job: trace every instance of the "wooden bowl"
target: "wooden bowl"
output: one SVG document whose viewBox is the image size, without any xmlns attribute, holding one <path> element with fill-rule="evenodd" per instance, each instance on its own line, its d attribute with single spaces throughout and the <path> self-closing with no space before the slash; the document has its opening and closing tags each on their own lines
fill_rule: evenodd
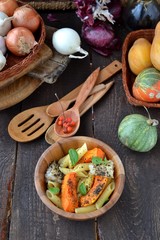
<svg viewBox="0 0 160 240">
<path fill-rule="evenodd" d="M 26 56 L 20 57 L 16 56 L 10 52 L 8 50 L 7 55 L 7 60 L 6 65 L 0 73 L 0 88 L 2 88 L 10 84 L 24 75 L 30 71 L 30 66 L 34 61 L 38 52 L 39 52 L 44 42 L 46 36 L 46 32 L 44 22 L 42 18 L 40 16 L 40 23 L 39 27 L 35 33 L 34 32 L 35 39 L 38 44 L 36 44 L 30 53 Z M 25 5 L 22 3 L 18 2 L 19 7 L 20 6 Z M 30 5 L 26 5 L 29 7 L 33 9 Z"/>
<path fill-rule="evenodd" d="M 45 151 L 41 156 L 37 163 L 35 170 L 34 180 L 36 189 L 39 196 L 43 203 L 53 212 L 63 217 L 73 220 L 86 220 L 98 217 L 107 212 L 111 208 L 113 207 L 120 197 L 122 193 L 124 186 L 125 178 L 125 174 L 123 165 L 118 155 L 113 149 L 103 142 L 99 140 L 93 138 L 82 136 L 77 137 L 65 138 L 59 141 L 52 145 L 47 149 Z M 55 206 L 46 196 L 46 190 L 45 173 L 48 167 L 53 161 L 57 161 L 65 155 L 67 154 L 69 149 L 72 148 L 76 149 L 82 146 L 85 142 L 89 150 L 95 147 L 100 147 L 106 154 L 107 158 L 111 159 L 114 163 L 115 167 L 115 176 L 114 174 L 115 182 L 115 189 L 111 196 L 109 201 L 100 209 L 93 212 L 83 214 L 79 214 L 67 212 L 64 211 Z"/>
<path fill-rule="evenodd" d="M 139 100 L 136 99 L 132 94 L 132 88 L 134 81 L 136 77 L 131 71 L 128 62 L 128 54 L 129 50 L 133 44 L 135 40 L 136 40 L 141 37 L 143 37 L 150 41 L 152 44 L 152 42 L 154 35 L 154 29 L 147 29 L 143 30 L 139 30 L 130 32 L 126 37 L 123 44 L 122 51 L 122 80 L 125 93 L 130 104 L 137 106 L 144 106 L 149 107 L 160 108 L 160 102 L 158 103 L 151 103 Z"/>
</svg>

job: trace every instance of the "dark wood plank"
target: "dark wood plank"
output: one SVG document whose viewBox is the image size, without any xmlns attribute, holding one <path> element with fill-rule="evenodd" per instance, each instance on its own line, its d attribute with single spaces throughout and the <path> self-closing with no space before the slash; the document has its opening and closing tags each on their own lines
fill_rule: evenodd
<svg viewBox="0 0 160 240">
<path fill-rule="evenodd" d="M 32 239 L 37 240 L 65 239 L 74 240 L 87 239 L 91 240 L 95 239 L 100 240 L 136 240 L 143 239 L 148 240 L 160 238 L 159 209 L 160 205 L 159 201 L 160 189 L 159 171 L 160 167 L 159 154 L 159 139 L 155 148 L 147 153 L 138 153 L 130 150 L 123 146 L 118 139 L 117 130 L 120 122 L 124 116 L 133 113 L 140 113 L 147 116 L 145 110 L 141 107 L 135 107 L 129 104 L 125 95 L 122 83 L 122 76 L 120 72 L 114 76 L 115 84 L 110 90 L 99 102 L 94 105 L 94 133 L 92 128 L 93 120 L 92 110 L 89 110 L 81 119 L 81 125 L 77 135 L 81 135 L 94 136 L 110 145 L 119 155 L 124 165 L 126 173 L 126 181 L 124 190 L 120 199 L 112 209 L 95 221 L 79 222 L 70 221 L 51 213 L 39 199 L 34 186 L 34 170 L 39 157 L 48 146 L 44 139 L 44 135 L 32 142 L 23 144 L 14 142 L 8 135 L 7 130 L 8 123 L 18 112 L 31 107 L 49 104 L 53 101 L 56 101 L 55 92 L 61 97 L 84 81 L 95 67 L 104 67 L 115 59 L 121 60 L 121 51 L 114 51 L 112 55 L 108 57 L 103 57 L 96 53 L 89 50 L 88 46 L 82 41 L 84 48 L 90 51 L 92 57 L 81 60 L 72 60 L 67 68 L 54 85 L 43 83 L 35 92 L 22 102 L 13 107 L 0 112 L 0 173 L 1 177 L 0 186 L 0 239 L 19 240 L 23 239 L 28 240 Z M 74 12 L 56 12 L 56 16 L 59 21 L 52 23 L 46 20 L 46 24 L 51 25 L 57 28 L 62 27 L 72 27 L 80 33 L 80 29 L 81 23 Z M 126 33 L 122 26 L 117 24 L 117 34 L 121 37 L 122 43 Z M 149 109 L 151 116 L 159 119 L 159 109 Z M 41 14 L 47 19 L 48 12 Z M 90 65 L 90 59 L 92 59 L 92 65 Z M 158 126 L 158 136 L 160 131 Z"/>
<path fill-rule="evenodd" d="M 18 146 L 17 165 L 16 170 L 15 184 L 13 200 L 12 215 L 9 237 L 10 240 L 27 239 L 45 240 L 56 239 L 86 239 L 95 239 L 95 227 L 94 220 L 88 221 L 87 224 L 84 222 L 74 222 L 64 219 L 55 214 L 52 214 L 50 210 L 46 208 L 39 198 L 35 190 L 33 179 L 35 166 L 41 154 L 48 146 L 44 139 L 44 136 L 42 136 L 33 142 L 23 144 L 19 143 Z M 39 105 L 48 104 L 57 99 L 54 97 L 55 92 L 61 97 L 84 81 L 90 73 L 89 62 L 87 58 L 82 61 L 78 60 L 72 60 L 67 68 L 59 78 L 56 83 L 52 85 L 44 84 L 29 97 L 23 101 L 22 110 Z M 83 71 L 79 70 L 83 68 Z"/>
<path fill-rule="evenodd" d="M 7 239 L 8 232 L 10 221 L 10 217 L 12 205 L 12 198 L 14 182 L 15 170 L 16 159 L 17 145 L 9 136 L 7 132 L 7 127 L 10 120 L 14 115 L 14 112 L 18 111 L 19 108 L 15 107 L 14 110 L 12 108 L 9 112 L 8 110 L 1 111 L 0 118 L 0 239 L 5 240 L 3 239 Z"/>
<path fill-rule="evenodd" d="M 120 156 L 124 165 L 126 173 L 126 181 L 124 191 L 118 203 L 107 213 L 98 219 L 97 224 L 97 232 L 99 236 L 99 239 L 112 240 L 124 239 L 131 240 L 146 239 L 144 240 L 159 239 L 160 232 L 159 217 L 158 219 L 159 211 L 159 200 L 160 189 L 159 170 L 160 164 L 158 154 L 159 156 L 159 139 L 155 148 L 148 153 L 138 153 L 128 149 L 122 145 L 118 139 L 117 132 L 119 124 L 123 117 L 129 114 L 138 113 L 147 116 L 147 114 L 143 107 L 136 107 L 132 106 L 127 102 L 122 83 L 122 77 L 119 72 L 113 79 L 115 80 L 115 84 L 108 95 L 107 95 L 94 107 L 95 121 L 95 137 L 109 144 Z M 121 58 L 121 52 L 114 52 L 111 56 L 106 59 L 93 54 L 92 58 L 95 64 L 101 62 L 101 63 L 111 61 L 115 56 L 119 61 Z M 149 109 L 151 116 L 159 120 L 158 111 L 157 109 Z M 103 131 L 101 129 L 103 125 Z M 158 134 L 159 132 L 159 126 L 158 128 Z"/>
</svg>

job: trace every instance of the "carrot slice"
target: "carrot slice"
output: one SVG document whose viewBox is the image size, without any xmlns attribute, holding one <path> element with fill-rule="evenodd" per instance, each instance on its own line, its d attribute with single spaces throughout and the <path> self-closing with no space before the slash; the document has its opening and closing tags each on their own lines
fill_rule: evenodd
<svg viewBox="0 0 160 240">
<path fill-rule="evenodd" d="M 96 147 L 92 149 L 87 151 L 84 155 L 78 162 L 77 164 L 82 163 L 88 163 L 92 161 L 92 157 L 98 157 L 102 158 L 102 160 L 104 159 L 105 155 L 105 153 L 99 148 Z"/>
<path fill-rule="evenodd" d="M 77 186 L 77 177 L 75 172 L 71 172 L 67 174 L 66 174 L 63 181 L 62 185 L 62 189 L 61 196 L 62 208 L 65 210 L 63 211 L 71 212 L 75 212 L 75 208 L 79 207 L 78 206 Z"/>
<path fill-rule="evenodd" d="M 96 202 L 96 201 L 101 194 L 105 188 L 110 182 L 110 178 L 102 176 L 95 176 L 94 182 L 92 187 L 86 195 L 81 197 L 80 200 L 80 204 L 82 207 L 91 205 Z"/>
</svg>

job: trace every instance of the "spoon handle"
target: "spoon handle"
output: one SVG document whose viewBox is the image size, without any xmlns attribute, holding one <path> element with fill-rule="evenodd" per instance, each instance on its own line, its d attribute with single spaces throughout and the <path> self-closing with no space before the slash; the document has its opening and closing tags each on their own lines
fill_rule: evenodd
<svg viewBox="0 0 160 240">
<path fill-rule="evenodd" d="M 76 101 L 73 107 L 74 108 L 80 109 L 79 108 L 86 99 L 93 88 L 95 84 L 99 74 L 100 70 L 99 66 L 98 68 L 91 73 L 91 74 L 83 84 L 81 89 L 76 99 Z"/>
<path fill-rule="evenodd" d="M 101 70 L 97 80 L 96 83 L 97 84 L 101 83 L 107 80 L 122 69 L 122 63 L 117 60 L 115 60 Z M 82 86 L 82 84 L 80 85 L 64 96 L 60 99 L 61 101 L 64 100 L 69 100 L 73 99 L 75 100 Z M 54 103 L 52 104 L 51 104 L 47 107 L 46 112 L 49 116 L 54 117 L 53 110 L 54 112 L 54 108 L 55 110 Z M 66 110 L 65 108 L 64 111 Z"/>
<path fill-rule="evenodd" d="M 80 116 L 81 116 L 88 111 L 90 107 L 91 107 L 97 102 L 108 92 L 112 85 L 113 85 L 114 81 L 110 82 L 106 84 L 105 83 L 105 88 L 101 90 L 100 91 L 95 93 L 88 98 L 87 99 L 81 106 L 80 109 Z M 61 138 L 55 133 L 54 128 L 54 124 L 52 124 L 48 129 L 45 134 L 45 140 L 48 144 L 52 144 L 59 140 Z"/>
<path fill-rule="evenodd" d="M 48 106 L 46 110 L 47 115 L 53 117 L 57 117 L 59 115 L 68 108 L 70 104 L 76 100 L 76 96 L 75 96 L 71 98 L 67 100 L 68 99 L 60 99 L 60 100 L 53 103 Z M 94 86 L 89 95 L 92 95 L 97 92 L 100 91 L 105 88 L 105 85 L 103 84 L 99 84 L 95 86 Z"/>
</svg>

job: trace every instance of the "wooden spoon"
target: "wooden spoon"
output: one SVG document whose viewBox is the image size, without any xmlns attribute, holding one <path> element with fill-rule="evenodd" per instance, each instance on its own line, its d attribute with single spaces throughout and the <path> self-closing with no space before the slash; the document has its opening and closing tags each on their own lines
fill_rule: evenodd
<svg viewBox="0 0 160 240">
<path fill-rule="evenodd" d="M 51 107 L 49 108 L 47 107 L 51 106 L 50 104 L 49 106 L 45 106 L 35 107 L 22 112 L 15 116 L 10 122 L 8 128 L 9 135 L 15 140 L 19 142 L 26 142 L 31 141 L 37 138 L 44 133 L 51 124 L 53 120 L 52 114 L 53 108 Z M 122 66 L 122 65 L 119 61 L 115 60 L 114 61 L 101 70 L 96 83 L 101 83 L 108 79 L 116 73 L 121 70 Z M 77 96 L 82 86 L 83 85 L 81 85 L 76 88 L 64 96 L 62 99 L 71 99 L 73 96 L 74 100 L 76 95 Z M 47 113 L 51 116 L 47 116 L 46 111 Z M 48 112 L 45 110 L 48 108 Z M 64 110 L 67 110 L 64 108 L 63 106 Z"/>
<path fill-rule="evenodd" d="M 10 136 L 15 140 L 19 142 L 27 142 L 35 139 L 44 133 L 48 128 L 51 124 L 54 118 L 49 116 L 46 114 L 46 110 L 48 106 L 42 106 L 38 107 L 35 107 L 24 111 L 15 116 L 10 122 L 8 126 L 8 131 Z M 66 110 L 71 102 L 75 101 L 75 98 L 72 98 L 72 94 L 71 97 L 67 102 L 67 100 L 62 101 L 61 104 L 64 110 Z M 94 94 L 99 91 L 106 88 L 104 84 L 99 84 L 93 88 L 90 94 Z M 59 101 L 56 102 L 52 105 L 59 107 L 59 111 L 54 111 L 54 116 L 58 116 L 62 111 Z"/>
<path fill-rule="evenodd" d="M 105 81 L 111 77 L 119 71 L 121 70 L 122 66 L 122 64 L 117 60 L 115 60 L 101 70 L 97 80 L 96 83 L 97 84 L 101 83 Z M 62 105 L 64 102 L 62 101 L 67 100 L 72 98 L 74 99 L 76 98 L 83 84 L 81 84 L 63 97 L 62 96 L 61 101 Z M 55 112 L 55 107 L 57 112 L 57 107 L 54 105 L 57 103 L 52 103 L 54 104 L 51 104 L 47 107 L 46 112 L 49 116 L 54 117 L 56 116 L 54 110 Z M 64 112 L 66 110 L 65 106 L 64 104 L 63 108 Z M 59 108 L 59 104 L 58 103 L 58 107 L 61 112 L 61 108 Z"/>
<path fill-rule="evenodd" d="M 61 137 L 69 137 L 73 135 L 78 131 L 80 124 L 80 116 L 79 109 L 82 104 L 86 99 L 91 91 L 95 84 L 99 74 L 100 68 L 95 69 L 93 72 L 87 79 L 83 84 L 83 85 L 76 99 L 76 101 L 73 107 L 68 110 L 64 112 L 56 119 L 55 126 L 55 133 Z M 61 117 L 64 117 L 65 119 L 69 118 L 72 119 L 73 122 L 75 122 L 75 126 L 72 129 L 72 131 L 68 131 L 68 127 L 67 129 L 66 127 L 67 131 L 66 130 L 65 132 L 63 127 L 59 125 L 59 121 Z"/>
<path fill-rule="evenodd" d="M 81 116 L 90 108 L 104 96 L 108 91 L 111 87 L 113 85 L 114 81 L 110 82 L 105 85 L 105 88 L 96 93 L 95 93 L 89 97 L 87 99 L 82 105 L 80 108 L 80 116 Z M 52 144 L 56 142 L 56 141 L 60 139 L 60 137 L 55 133 L 54 128 L 55 124 L 52 124 L 47 130 L 45 134 L 45 139 L 48 144 Z"/>
<path fill-rule="evenodd" d="M 68 99 L 64 98 L 63 100 L 63 98 L 58 101 L 55 102 L 49 105 L 46 110 L 47 115 L 51 117 L 56 117 L 60 115 L 63 111 L 67 110 L 70 104 L 75 101 L 78 94 L 77 95 L 73 95 L 72 97 L 72 95 L 68 96 Z M 90 95 L 91 95 L 105 88 L 105 85 L 103 84 L 99 84 L 95 86 L 94 87 L 89 94 Z"/>
<path fill-rule="evenodd" d="M 20 113 L 13 118 L 10 122 L 8 126 L 8 131 L 10 136 L 15 140 L 19 142 L 27 142 L 35 139 L 44 133 L 51 124 L 53 120 L 53 117 L 51 117 L 46 114 L 46 110 L 48 106 L 39 106 L 41 107 L 37 107 L 26 110 Z M 104 84 L 103 86 L 101 85 L 100 89 L 98 86 L 97 91 L 104 87 Z M 99 69 L 99 67 L 97 71 L 96 72 L 98 77 Z M 59 103 L 59 107 L 60 109 L 60 105 Z"/>
</svg>

